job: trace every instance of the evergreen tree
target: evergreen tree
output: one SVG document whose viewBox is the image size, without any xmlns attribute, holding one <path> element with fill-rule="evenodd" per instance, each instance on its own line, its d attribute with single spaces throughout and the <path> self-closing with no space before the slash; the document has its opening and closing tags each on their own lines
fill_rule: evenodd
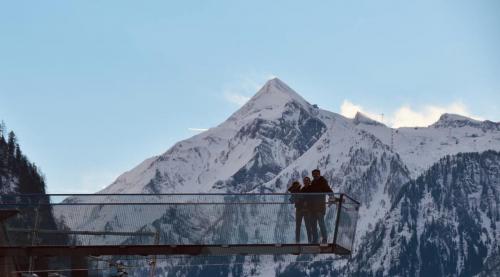
<svg viewBox="0 0 500 277">
<path fill-rule="evenodd" d="M 37 194 L 37 197 L 28 197 L 20 198 L 23 203 L 28 204 L 49 203 L 49 198 L 46 194 L 45 182 L 44 177 L 39 171 L 36 165 L 30 162 L 22 152 L 16 136 L 14 132 L 10 131 L 6 137 L 7 130 L 3 121 L 0 125 L 0 203 L 3 197 L 9 197 L 9 194 Z M 53 230 L 58 230 L 57 224 L 54 218 L 51 205 L 43 205 L 39 207 L 38 225 L 40 229 Z M 10 221 L 10 223 L 21 228 L 32 228 L 35 216 L 35 212 L 33 208 L 25 208 L 21 215 Z M 57 234 L 39 234 L 38 238 L 40 244 L 64 244 L 68 236 Z M 14 233 L 8 238 L 21 244 L 30 244 L 31 240 L 30 235 L 25 233 Z M 34 269 L 46 269 L 49 263 L 47 258 L 38 258 L 35 262 Z M 27 263 L 27 259 L 20 258 L 16 261 L 20 264 Z M 48 276 L 43 274 L 39 276 Z"/>
<path fill-rule="evenodd" d="M 9 153 L 14 154 L 16 143 L 17 145 L 17 139 L 15 133 L 12 131 L 11 130 L 8 134 L 8 145 Z"/>
<path fill-rule="evenodd" d="M 8 134 L 7 149 L 7 162 L 9 166 L 13 166 L 15 163 L 15 152 L 17 141 L 15 133 L 12 131 L 11 130 Z"/>
<path fill-rule="evenodd" d="M 16 143 L 15 148 L 16 149 L 15 152 L 15 157 L 17 160 L 21 160 L 23 158 L 21 150 L 18 143 Z"/>
<path fill-rule="evenodd" d="M 0 139 L 3 139 L 4 138 L 4 134 L 6 130 L 6 126 L 3 120 L 2 122 L 1 120 L 0 125 Z"/>
<path fill-rule="evenodd" d="M 4 173 L 7 167 L 7 145 L 5 140 L 3 136 L 0 136 L 0 175 L 1 177 L 3 172 Z M 0 187 L 1 189 L 1 185 L 0 183 Z"/>
</svg>

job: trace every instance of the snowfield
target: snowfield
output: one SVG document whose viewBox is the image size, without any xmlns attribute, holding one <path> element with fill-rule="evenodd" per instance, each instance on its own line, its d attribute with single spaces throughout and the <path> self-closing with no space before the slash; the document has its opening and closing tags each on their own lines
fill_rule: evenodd
<svg viewBox="0 0 500 277">
<path fill-rule="evenodd" d="M 445 156 L 469 152 L 500 151 L 500 123 L 488 121 L 478 121 L 458 115 L 444 114 L 436 123 L 424 128 L 390 128 L 359 113 L 352 119 L 319 108 L 309 103 L 279 79 L 275 78 L 269 81 L 242 107 L 221 124 L 186 140 L 177 143 L 163 154 L 147 159 L 136 167 L 118 177 L 111 185 L 96 193 L 126 193 L 251 192 L 285 192 L 291 181 L 310 174 L 311 169 L 319 168 L 327 179 L 335 192 L 345 192 L 361 202 L 360 219 L 358 223 L 356 247 L 371 247 L 377 233 L 388 238 L 384 243 L 393 242 L 397 237 L 390 238 L 390 230 L 382 234 L 381 221 L 390 226 L 398 225 L 401 220 L 401 210 L 390 209 L 396 205 L 402 205 L 400 192 L 404 185 L 424 174 Z M 102 212 L 56 209 L 55 213 L 59 218 L 63 217 L 71 229 L 92 230 L 107 228 L 131 231 L 159 224 L 166 228 L 172 218 L 166 218 L 162 211 L 146 212 L 137 209 L 134 222 L 112 207 L 107 207 Z M 431 191 L 423 195 L 418 205 L 422 211 L 415 219 L 415 226 L 401 226 L 397 239 L 411 242 L 413 233 L 420 238 L 426 231 L 429 222 L 438 217 Z M 369 275 L 381 268 L 384 276 L 391 276 L 391 261 L 406 250 L 388 245 L 382 250 L 377 248 L 375 256 L 367 258 L 357 257 L 357 268 Z M 262 258 L 257 265 L 248 259 L 248 268 L 244 271 L 251 276 L 250 267 L 256 267 L 260 273 L 269 276 L 275 274 L 278 264 L 272 259 Z M 283 227 L 276 222 L 264 226 L 250 220 L 238 223 L 249 227 L 253 224 L 270 234 Z M 488 227 L 480 237 L 481 241 L 497 241 L 500 236 L 498 229 Z M 484 226 L 498 225 L 498 217 L 493 224 L 492 217 L 483 211 L 476 214 Z M 460 233 L 460 228 L 448 213 L 450 230 Z M 346 270 L 342 263 L 337 263 L 329 270 Z M 77 197 L 64 200 L 74 202 L 83 201 Z M 481 191 L 469 196 L 480 199 Z M 365 269 L 366 263 L 373 265 L 372 271 Z M 113 197 L 105 197 L 105 202 L 114 202 Z M 279 272 L 283 272 L 286 266 L 281 263 Z M 328 256 L 316 256 L 315 260 L 324 259 Z M 492 195 L 498 195 L 499 187 L 491 186 L 498 190 Z M 489 254 L 496 250 L 489 248 Z M 296 267 L 299 272 L 304 268 Z M 466 272 L 461 269 L 456 272 Z"/>
</svg>

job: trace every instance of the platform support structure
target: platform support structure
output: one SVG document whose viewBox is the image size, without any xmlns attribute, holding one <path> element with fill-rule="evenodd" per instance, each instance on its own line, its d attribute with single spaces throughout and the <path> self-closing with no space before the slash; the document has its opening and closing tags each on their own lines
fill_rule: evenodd
<svg viewBox="0 0 500 277">
<path fill-rule="evenodd" d="M 343 200 L 344 194 L 340 194 L 340 196 L 337 203 L 336 219 L 334 233 L 333 241 L 332 243 L 335 248 L 336 246 L 337 238 L 341 212 Z M 334 250 L 335 252 L 335 249 Z"/>
</svg>

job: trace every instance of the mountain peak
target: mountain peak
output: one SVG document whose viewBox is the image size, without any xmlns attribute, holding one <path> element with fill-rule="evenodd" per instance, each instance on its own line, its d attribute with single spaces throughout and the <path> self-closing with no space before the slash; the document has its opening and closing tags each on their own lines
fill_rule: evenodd
<svg viewBox="0 0 500 277">
<path fill-rule="evenodd" d="M 284 108 L 290 103 L 295 103 L 309 111 L 312 107 L 306 100 L 281 80 L 278 78 L 272 78 L 266 82 L 260 90 L 242 107 L 238 111 L 232 115 L 230 119 L 235 120 L 248 117 L 248 116 L 253 114 L 258 116 L 262 116 L 272 118 L 276 116 L 280 116 Z"/>
<path fill-rule="evenodd" d="M 268 85 L 279 86 L 283 86 L 288 87 L 284 82 L 277 77 L 274 77 L 272 78 L 267 81 L 266 82 L 264 86 Z"/>
<path fill-rule="evenodd" d="M 500 122 L 495 122 L 487 120 L 481 121 L 474 119 L 462 115 L 446 113 L 440 116 L 438 121 L 431 125 L 430 127 L 439 128 L 454 128 L 467 126 L 481 129 L 484 131 L 500 131 Z"/>
<path fill-rule="evenodd" d="M 440 117 L 435 123 L 431 125 L 432 127 L 437 128 L 457 127 L 470 126 L 479 126 L 482 122 L 459 114 L 443 113 Z"/>
<path fill-rule="evenodd" d="M 275 77 L 267 81 L 261 89 L 253 96 L 249 102 L 254 101 L 258 101 L 263 97 L 265 101 L 271 101 L 275 103 L 279 101 L 283 103 L 289 102 L 289 100 L 295 100 L 302 103 L 308 103 L 302 97 L 279 78 Z"/>
<path fill-rule="evenodd" d="M 464 120 L 473 121 L 477 121 L 469 117 L 457 114 L 449 113 L 445 113 L 441 115 L 439 121 L 443 120 L 450 121 Z"/>
<path fill-rule="evenodd" d="M 353 120 L 353 123 L 357 125 L 362 123 L 363 124 L 370 125 L 374 125 L 383 126 L 385 125 L 381 123 L 373 119 L 372 119 L 358 111 L 355 116 Z"/>
</svg>

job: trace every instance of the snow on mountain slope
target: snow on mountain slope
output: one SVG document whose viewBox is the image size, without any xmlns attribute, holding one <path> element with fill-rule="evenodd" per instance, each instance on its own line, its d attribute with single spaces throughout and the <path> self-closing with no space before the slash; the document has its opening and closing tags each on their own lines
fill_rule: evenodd
<svg viewBox="0 0 500 277">
<path fill-rule="evenodd" d="M 351 120 L 334 113 L 319 109 L 309 103 L 279 79 L 275 78 L 269 81 L 241 108 L 220 125 L 186 140 L 179 142 L 162 155 L 147 159 L 135 168 L 125 173 L 99 193 L 148 193 L 236 191 L 250 191 L 262 186 L 273 191 L 283 191 L 285 178 L 281 178 L 276 187 L 271 184 L 277 175 L 292 177 L 298 176 L 284 175 L 283 169 L 291 167 L 299 167 L 299 161 L 307 171 L 315 167 L 321 168 L 328 163 L 332 179 L 334 172 L 340 172 L 343 163 L 349 159 L 350 148 L 359 146 L 365 133 L 372 134 L 381 143 L 388 146 L 384 151 L 397 153 L 410 172 L 411 176 L 415 177 L 441 158 L 446 155 L 462 152 L 484 151 L 490 149 L 500 150 L 500 124 L 487 121 L 482 122 L 455 115 L 444 114 L 439 121 L 427 128 L 406 128 L 392 129 L 359 113 Z M 368 140 L 365 149 L 373 142 Z"/>
<path fill-rule="evenodd" d="M 226 121 L 218 126 L 191 138 L 178 143 L 162 155 L 148 159 L 135 168 L 119 177 L 116 181 L 99 193 L 164 193 L 187 192 L 248 192 L 275 177 L 279 172 L 306 152 L 321 136 L 327 129 L 324 123 L 315 117 L 316 109 L 278 79 L 273 79 L 268 82 L 252 99 Z M 71 228 L 97 229 L 103 226 L 110 219 L 115 221 L 112 210 L 89 213 L 93 219 L 84 220 L 84 225 L 70 226 L 81 214 L 77 211 L 69 211 L 55 210 L 63 215 Z M 132 225 L 136 228 L 159 217 L 153 217 L 149 219 L 142 219 Z M 76 197 L 65 200 L 75 202 L 84 201 Z M 105 202 L 114 202 L 114 197 L 106 197 Z M 119 222 L 114 222 L 115 226 L 124 226 Z"/>
<path fill-rule="evenodd" d="M 349 271 L 349 275 L 366 276 L 474 276 L 494 269 L 488 263 L 493 259 L 497 259 L 500 239 L 499 222 L 500 208 L 499 204 L 500 194 L 500 152 L 488 151 L 481 153 L 468 153 L 445 157 L 415 180 L 410 182 L 403 187 L 390 211 L 361 245 L 362 250 L 357 254 Z"/>
<path fill-rule="evenodd" d="M 363 237 L 374 230 L 377 222 L 384 218 L 396 199 L 401 187 L 410 180 L 417 177 L 444 156 L 461 152 L 476 152 L 490 149 L 500 151 L 500 132 L 499 123 L 472 120 L 462 116 L 445 114 L 438 122 L 426 128 L 404 128 L 392 129 L 359 113 L 352 120 L 310 104 L 280 80 L 274 79 L 267 82 L 259 92 L 223 123 L 200 134 L 176 144 L 165 153 L 146 160 L 135 168 L 123 174 L 112 184 L 98 193 L 153 193 L 204 192 L 284 192 L 291 181 L 310 174 L 311 169 L 319 168 L 336 192 L 346 192 L 362 202 L 357 233 L 357 245 L 364 242 Z M 170 217 L 161 212 L 149 212 L 139 209 L 134 212 L 134 221 L 128 220 L 126 215 L 110 206 L 85 212 L 56 210 L 57 215 L 64 216 L 72 229 L 97 230 L 105 228 L 109 230 L 117 229 L 131 231 L 157 225 L 168 229 L 168 222 L 180 220 L 181 215 Z M 282 227 L 278 223 L 266 229 L 270 232 L 276 232 Z M 86 218 L 81 225 L 70 225 L 81 217 Z M 115 202 L 116 198 L 106 197 L 104 202 Z M 65 200 L 76 202 L 83 201 L 77 197 Z M 188 224 L 196 225 L 195 221 L 202 222 L 202 218 L 197 218 Z M 253 223 L 248 229 L 257 228 L 258 223 Z"/>
<path fill-rule="evenodd" d="M 119 177 L 115 182 L 100 193 L 133 193 L 204 192 L 224 189 L 217 182 L 226 182 L 237 174 L 256 159 L 263 163 L 262 158 L 272 158 L 273 168 L 269 168 L 269 172 L 276 172 L 301 155 L 309 144 L 315 139 L 314 134 L 308 132 L 309 125 L 316 124 L 317 128 L 311 131 L 320 133 L 323 127 L 321 122 L 313 119 L 311 114 L 314 108 L 288 86 L 278 79 L 273 79 L 266 83 L 262 89 L 239 110 L 232 115 L 228 120 L 218 126 L 191 138 L 178 143 L 162 155 L 148 159 L 137 167 Z M 270 157 L 264 157 L 263 150 L 268 150 L 272 152 Z"/>
<path fill-rule="evenodd" d="M 276 178 L 264 184 L 259 191 L 281 191 L 289 184 L 290 180 L 299 180 L 304 176 L 310 175 L 311 169 L 319 168 L 330 183 L 333 190 L 337 192 L 344 192 L 354 196 L 363 204 L 360 213 L 362 215 L 358 226 L 359 235 L 363 234 L 374 225 L 376 221 L 382 217 L 390 206 L 391 199 L 401 185 L 409 180 L 409 173 L 405 166 L 396 153 L 390 151 L 389 147 L 373 135 L 354 126 L 350 119 L 325 111 L 321 111 L 319 117 L 329 128 L 311 149 L 284 169 Z"/>
<path fill-rule="evenodd" d="M 358 122 L 357 127 L 373 134 L 383 142 L 391 147 L 392 151 L 398 153 L 410 171 L 413 179 L 420 174 L 443 156 L 456 154 L 462 152 L 481 152 L 491 149 L 496 150 L 500 150 L 500 123 L 496 123 L 489 121 L 479 121 L 458 115 L 450 114 L 443 114 L 437 122 L 427 128 L 419 127 L 406 127 L 393 129 L 381 124 L 365 123 L 366 120 Z"/>
</svg>

